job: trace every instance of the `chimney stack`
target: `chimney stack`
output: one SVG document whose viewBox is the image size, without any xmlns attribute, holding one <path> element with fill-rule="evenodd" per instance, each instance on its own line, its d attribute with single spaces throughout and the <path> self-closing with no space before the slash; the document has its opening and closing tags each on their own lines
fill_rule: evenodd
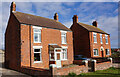
<svg viewBox="0 0 120 77">
<path fill-rule="evenodd" d="M 73 17 L 73 24 L 78 23 L 78 17 L 79 16 L 75 15 Z"/>
<path fill-rule="evenodd" d="M 58 15 L 59 14 L 55 13 L 54 18 L 54 20 L 58 21 Z"/>
<path fill-rule="evenodd" d="M 97 27 L 97 21 L 93 21 L 92 25 L 96 27 Z"/>
<path fill-rule="evenodd" d="M 14 1 L 11 3 L 10 12 L 12 12 L 16 11 L 16 5 Z"/>
</svg>

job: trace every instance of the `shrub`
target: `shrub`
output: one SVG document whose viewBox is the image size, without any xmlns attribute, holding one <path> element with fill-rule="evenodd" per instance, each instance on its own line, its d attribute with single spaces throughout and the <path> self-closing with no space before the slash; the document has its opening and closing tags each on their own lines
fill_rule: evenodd
<svg viewBox="0 0 120 77">
<path fill-rule="evenodd" d="M 76 74 L 72 72 L 73 73 L 69 73 L 68 76 L 69 77 L 76 77 L 77 75 Z"/>
</svg>

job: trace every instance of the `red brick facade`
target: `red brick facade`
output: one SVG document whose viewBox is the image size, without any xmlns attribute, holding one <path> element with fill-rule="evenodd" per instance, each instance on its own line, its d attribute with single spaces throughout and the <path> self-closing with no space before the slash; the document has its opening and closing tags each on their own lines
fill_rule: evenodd
<svg viewBox="0 0 120 77">
<path fill-rule="evenodd" d="M 21 61 L 21 66 L 30 66 L 30 40 L 29 36 L 30 38 L 30 34 L 29 30 L 30 32 L 30 26 L 31 28 L 31 67 L 44 68 L 49 68 L 49 52 L 48 45 L 51 44 L 58 44 L 60 46 L 66 46 L 68 47 L 67 52 L 67 56 L 68 54 L 67 60 L 63 61 L 62 62 L 63 66 L 65 64 L 72 64 L 73 62 L 73 56 L 72 58 L 73 54 L 73 50 L 72 37 L 72 32 L 69 32 L 68 30 L 67 35 L 67 44 L 61 44 L 61 34 L 60 30 L 55 29 L 43 28 L 41 30 L 41 43 L 34 43 L 33 40 L 33 27 L 28 25 L 21 25 L 21 41 L 25 42 L 23 44 L 22 42 L 21 49 L 21 53 L 22 59 L 21 57 L 22 63 Z M 44 47 L 42 49 L 42 63 L 34 63 L 34 59 L 33 46 L 40 46 Z"/>
<path fill-rule="evenodd" d="M 108 57 L 111 55 L 111 51 L 110 40 L 110 35 L 109 34 L 94 32 L 97 33 L 97 43 L 94 43 L 93 34 L 93 32 L 91 31 L 89 31 L 80 25 L 77 21 L 75 22 L 73 18 L 73 24 L 70 29 L 73 31 L 73 44 L 74 54 L 77 55 L 83 55 L 87 57 Z M 93 49 L 98 49 L 98 53 L 99 55 L 98 56 L 94 56 Z M 108 35 L 108 44 L 106 44 L 105 37 L 105 35 Z M 110 51 L 109 55 L 106 55 L 105 49 L 109 49 L 109 53 Z M 102 39 L 103 43 L 101 45 L 100 39 L 100 34 L 102 34 Z M 102 53 L 101 49 L 100 51 L 101 47 L 102 46 L 104 50 L 103 51 Z M 103 56 L 102 55 L 103 53 Z"/>
</svg>

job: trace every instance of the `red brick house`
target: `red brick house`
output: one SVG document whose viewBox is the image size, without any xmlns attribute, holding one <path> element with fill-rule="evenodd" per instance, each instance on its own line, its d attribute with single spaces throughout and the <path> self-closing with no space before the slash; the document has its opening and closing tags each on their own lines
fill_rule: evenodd
<svg viewBox="0 0 120 77">
<path fill-rule="evenodd" d="M 97 23 L 95 20 L 92 24 L 94 25 L 89 25 L 82 23 L 78 22 L 78 16 L 76 15 L 74 15 L 73 19 L 73 23 L 70 29 L 73 31 L 73 44 L 74 54 L 77 55 L 83 55 L 87 57 L 95 57 L 93 58 L 98 57 L 109 57 L 111 54 L 110 37 L 110 34 L 107 33 L 103 31 L 97 27 Z"/>
<path fill-rule="evenodd" d="M 38 68 L 43 68 L 48 69 L 51 63 L 52 64 L 57 66 L 58 68 L 63 66 L 64 65 L 73 63 L 73 44 L 72 31 L 66 27 L 58 21 L 58 15 L 59 14 L 55 13 L 54 19 L 50 19 L 42 17 L 29 14 L 23 13 L 16 11 L 16 6 L 15 2 L 12 2 L 10 10 L 10 15 L 8 23 L 6 30 L 5 37 L 5 63 L 6 67 L 13 69 L 18 70 L 23 66 Z"/>
</svg>

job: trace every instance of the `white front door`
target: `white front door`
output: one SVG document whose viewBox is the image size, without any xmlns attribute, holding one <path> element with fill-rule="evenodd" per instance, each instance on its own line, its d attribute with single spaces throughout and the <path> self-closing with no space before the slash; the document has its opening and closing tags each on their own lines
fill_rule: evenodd
<svg viewBox="0 0 120 77">
<path fill-rule="evenodd" d="M 59 68 L 61 67 L 61 52 L 55 52 L 55 57 L 56 63 L 56 67 Z"/>
</svg>

